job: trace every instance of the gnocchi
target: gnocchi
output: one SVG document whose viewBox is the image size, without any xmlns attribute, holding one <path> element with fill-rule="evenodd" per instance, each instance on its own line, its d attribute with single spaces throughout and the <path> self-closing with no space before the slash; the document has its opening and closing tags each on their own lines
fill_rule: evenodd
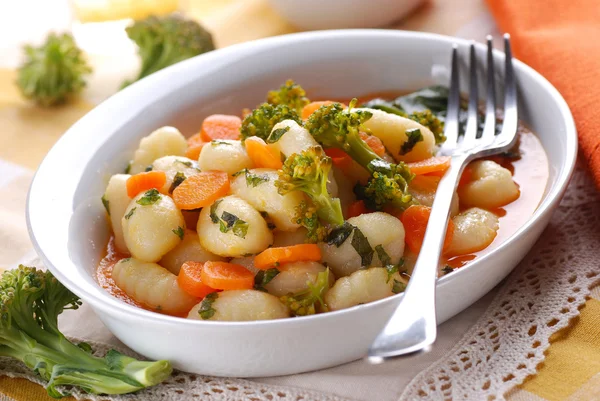
<svg viewBox="0 0 600 401">
<path fill-rule="evenodd" d="M 190 261 L 198 262 L 215 261 L 223 261 L 223 258 L 208 251 L 201 246 L 197 233 L 192 230 L 186 229 L 184 232 L 183 239 L 170 251 L 160 259 L 159 264 L 175 275 L 179 274 L 180 269 L 183 263 Z"/>
<path fill-rule="evenodd" d="M 110 219 L 111 225 L 113 232 L 116 249 L 121 253 L 128 254 L 128 249 L 125 242 L 121 220 L 131 200 L 128 195 L 127 190 L 126 183 L 130 175 L 126 174 L 116 174 L 111 177 L 103 197 L 103 201 Z"/>
<path fill-rule="evenodd" d="M 157 264 L 143 261 L 133 258 L 121 259 L 114 267 L 112 275 L 117 286 L 133 299 L 140 303 L 153 309 L 161 311 L 169 314 L 180 315 L 186 314 L 198 301 L 196 298 L 181 290 L 177 282 L 177 276 Z"/>
<path fill-rule="evenodd" d="M 474 206 L 482 208 L 491 209 L 500 207 L 512 202 L 518 198 L 520 194 L 519 189 L 513 180 L 510 171 L 493 161 L 487 160 L 471 162 L 468 168 L 471 170 L 472 180 L 459 188 L 459 193 L 462 203 L 467 206 Z"/>
<path fill-rule="evenodd" d="M 155 160 L 152 164 L 152 171 L 161 171 L 165 172 L 166 178 L 166 183 L 158 190 L 162 193 L 167 194 L 171 194 L 176 186 L 188 177 L 198 174 L 200 171 L 197 162 L 187 158 L 188 157 L 172 156 L 165 156 Z M 174 183 L 174 179 L 176 179 L 175 186 Z"/>
<path fill-rule="evenodd" d="M 216 201 L 212 206 L 203 208 L 198 221 L 197 230 L 201 245 L 207 250 L 218 255 L 228 257 L 240 257 L 251 254 L 256 254 L 262 251 L 273 243 L 273 235 L 265 220 L 257 210 L 241 198 L 231 195 Z M 234 225 L 238 224 L 240 230 L 236 231 L 234 227 L 226 228 L 227 223 L 223 222 L 223 213 L 234 216 L 235 220 Z"/>
<path fill-rule="evenodd" d="M 421 175 L 416 177 L 409 183 L 409 189 L 412 196 L 419 204 L 431 207 L 433 202 L 440 179 L 441 177 Z M 459 205 L 460 205 L 458 193 L 454 192 L 450 210 L 450 216 L 456 216 L 459 212 Z"/>
<path fill-rule="evenodd" d="M 225 172 L 231 175 L 244 169 L 252 168 L 253 164 L 241 142 L 237 140 L 214 140 L 202 147 L 198 161 L 198 165 L 201 170 L 217 170 Z"/>
<path fill-rule="evenodd" d="M 280 272 L 268 283 L 264 287 L 269 293 L 279 297 L 285 295 L 297 293 L 308 288 L 308 283 L 312 282 L 314 284 L 317 279 L 317 274 L 326 270 L 326 268 L 323 264 L 316 262 L 294 262 L 286 264 L 279 268 Z M 333 284 L 334 278 L 330 272 L 330 285 Z"/>
<path fill-rule="evenodd" d="M 446 253 L 453 255 L 467 254 L 481 250 L 488 246 L 495 239 L 499 226 L 499 220 L 497 216 L 491 212 L 478 208 L 471 208 L 452 218 L 455 227 L 453 236 L 449 247 Z"/>
<path fill-rule="evenodd" d="M 156 130 L 146 137 L 141 140 L 139 147 L 134 153 L 134 157 L 130 165 L 129 172 L 135 174 L 145 171 L 154 161 L 164 156 L 184 156 L 187 149 L 187 143 L 184 136 L 175 127 L 163 127 Z"/>
<path fill-rule="evenodd" d="M 168 252 L 177 246 L 183 238 L 185 226 L 183 215 L 169 196 L 163 195 L 154 190 L 150 190 L 139 194 L 131 200 L 121 221 L 125 244 L 133 257 L 148 262 L 157 262 Z"/>
<path fill-rule="evenodd" d="M 204 316 L 210 316 L 203 320 L 229 321 L 247 321 L 279 319 L 289 317 L 290 313 L 288 309 L 277 297 L 261 291 L 251 290 L 231 290 L 218 293 L 215 299 L 210 306 L 212 313 Z M 188 315 L 189 319 L 201 320 L 203 318 L 200 314 L 204 301 L 192 308 Z"/>
</svg>

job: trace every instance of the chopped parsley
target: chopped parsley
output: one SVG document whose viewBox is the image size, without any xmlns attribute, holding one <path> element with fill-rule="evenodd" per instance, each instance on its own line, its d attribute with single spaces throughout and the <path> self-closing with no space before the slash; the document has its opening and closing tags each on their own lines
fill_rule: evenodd
<svg viewBox="0 0 600 401">
<path fill-rule="evenodd" d="M 129 220 L 134 213 L 137 208 L 138 207 L 134 207 L 123 217 L 127 220 Z"/>
<path fill-rule="evenodd" d="M 280 272 L 277 268 L 272 268 L 265 270 L 261 270 L 256 274 L 255 279 L 254 289 L 262 291 L 266 291 L 264 287 L 266 285 L 274 279 Z"/>
<path fill-rule="evenodd" d="M 153 188 L 145 192 L 143 196 L 139 199 L 135 202 L 141 205 L 144 206 L 152 205 L 161 199 L 161 196 L 158 190 Z"/>
<path fill-rule="evenodd" d="M 374 253 L 374 251 L 370 244 L 368 240 L 364 235 L 361 230 L 354 226 L 352 241 L 351 239 L 351 244 L 361 258 L 361 266 L 368 266 L 371 264 Z"/>
<path fill-rule="evenodd" d="M 393 285 L 392 288 L 392 292 L 395 294 L 397 294 L 401 292 L 404 292 L 406 288 L 406 284 L 404 282 L 394 279 Z"/>
<path fill-rule="evenodd" d="M 110 213 L 109 202 L 106 198 L 104 194 L 101 199 L 103 205 L 106 210 L 107 213 L 110 217 Z"/>
<path fill-rule="evenodd" d="M 176 160 L 176 162 L 181 164 L 187 167 L 192 168 L 193 166 L 193 165 L 192 161 L 188 161 Z"/>
<path fill-rule="evenodd" d="M 126 174 L 130 174 L 131 169 L 132 165 L 132 161 L 130 161 L 127 166 L 124 172 Z"/>
<path fill-rule="evenodd" d="M 180 172 L 177 172 L 174 177 L 173 180 L 173 181 L 169 189 L 169 193 L 171 193 L 187 178 L 184 173 Z"/>
<path fill-rule="evenodd" d="M 199 316 L 204 320 L 210 319 L 217 312 L 212 306 L 214 302 L 218 297 L 218 293 L 216 291 L 205 296 L 198 311 Z"/>
<path fill-rule="evenodd" d="M 233 144 L 229 142 L 217 140 L 212 140 L 211 142 L 211 146 L 215 147 L 221 145 L 223 145 L 232 146 Z"/>
<path fill-rule="evenodd" d="M 354 229 L 354 226 L 347 222 L 344 222 L 344 224 L 333 229 L 330 233 L 327 239 L 327 243 L 330 245 L 334 245 L 339 248 L 346 240 L 350 235 Z"/>
<path fill-rule="evenodd" d="M 172 232 L 178 236 L 182 241 L 184 236 L 184 231 L 182 227 L 180 226 L 179 225 L 177 229 L 173 229 Z"/>
<path fill-rule="evenodd" d="M 150 165 L 146 167 L 144 171 L 147 172 L 149 172 L 153 170 L 153 166 L 151 165 Z"/>
<path fill-rule="evenodd" d="M 249 227 L 248 223 L 234 215 L 224 210 L 219 221 L 220 227 L 220 232 L 225 233 L 232 231 L 234 235 L 241 238 L 245 238 Z"/>
<path fill-rule="evenodd" d="M 389 282 L 393 275 L 400 272 L 400 267 L 403 267 L 404 263 L 405 263 L 404 258 L 401 258 L 398 264 L 387 264 L 385 267 L 387 272 L 387 276 L 386 283 Z"/>
<path fill-rule="evenodd" d="M 449 265 L 445 265 L 442 269 L 443 274 L 445 275 L 450 273 L 454 271 L 454 268 Z"/>
<path fill-rule="evenodd" d="M 222 201 L 222 199 L 219 199 L 212 204 L 210 210 L 210 216 L 212 223 L 216 223 L 215 224 L 219 222 L 219 218 L 217 214 L 216 214 L 218 206 Z"/>
<path fill-rule="evenodd" d="M 248 169 L 243 169 L 233 174 L 234 178 L 242 174 L 245 174 L 246 180 L 246 185 L 249 187 L 255 187 L 259 185 L 264 182 L 268 182 L 269 180 L 269 176 L 265 174 L 264 175 L 260 175 L 251 173 Z"/>
<path fill-rule="evenodd" d="M 266 140 L 266 143 L 270 144 L 275 143 L 280 140 L 282 136 L 290 130 L 290 127 L 283 127 L 285 128 L 280 128 L 273 130 Z"/>
<path fill-rule="evenodd" d="M 404 155 L 408 153 L 413 150 L 413 149 L 416 144 L 424 139 L 420 129 L 418 128 L 414 128 L 406 131 L 407 140 L 402 144 L 400 151 L 400 155 Z"/>
<path fill-rule="evenodd" d="M 392 264 L 390 256 L 387 253 L 381 244 L 380 244 L 375 247 L 375 250 L 379 259 L 383 266 L 387 266 Z"/>
</svg>

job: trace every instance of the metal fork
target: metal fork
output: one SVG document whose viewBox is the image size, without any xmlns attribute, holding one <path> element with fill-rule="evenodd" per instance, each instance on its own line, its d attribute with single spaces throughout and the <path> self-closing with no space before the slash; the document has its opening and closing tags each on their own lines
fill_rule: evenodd
<svg viewBox="0 0 600 401">
<path fill-rule="evenodd" d="M 402 300 L 386 325 L 371 345 L 367 356 L 371 363 L 381 363 L 387 358 L 428 350 L 436 339 L 437 331 L 435 304 L 435 289 L 439 260 L 443 245 L 452 198 L 463 170 L 467 163 L 474 159 L 507 151 L 515 144 L 517 129 L 517 94 L 512 59 L 509 34 L 505 34 L 504 117 L 500 134 L 495 135 L 496 115 L 494 70 L 491 35 L 487 37 L 487 75 L 486 114 L 482 135 L 478 138 L 478 108 L 477 61 L 474 41 L 470 46 L 469 62 L 470 66 L 468 118 L 464 136 L 458 137 L 460 101 L 458 45 L 454 45 L 452 51 L 450 91 L 444 133 L 447 138 L 439 153 L 451 157 L 451 165 L 439 183 L 433 205 L 422 248 Z"/>
</svg>

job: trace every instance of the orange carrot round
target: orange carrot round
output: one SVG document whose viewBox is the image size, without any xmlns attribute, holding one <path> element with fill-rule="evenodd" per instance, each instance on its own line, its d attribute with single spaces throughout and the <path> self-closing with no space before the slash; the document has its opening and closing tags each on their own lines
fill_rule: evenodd
<svg viewBox="0 0 600 401">
<path fill-rule="evenodd" d="M 430 207 L 422 205 L 412 205 L 403 212 L 401 216 L 401 220 L 404 226 L 405 234 L 405 240 L 406 244 L 411 251 L 417 254 L 421 249 L 431 211 Z M 446 250 L 451 243 L 454 230 L 454 224 L 452 220 L 449 220 L 444 243 L 444 250 Z"/>
<path fill-rule="evenodd" d="M 300 244 L 297 245 L 282 247 L 269 248 L 257 255 L 254 259 L 254 266 L 259 269 L 265 270 L 272 267 L 280 264 L 301 261 L 321 261 L 321 252 L 319 247 L 315 244 Z"/>
<path fill-rule="evenodd" d="M 379 156 L 383 156 L 385 154 L 386 150 L 385 146 L 384 146 L 382 141 L 377 137 L 373 135 L 369 135 L 366 133 L 361 131 L 359 134 L 361 138 L 369 147 L 374 152 Z"/>
<path fill-rule="evenodd" d="M 193 160 L 198 160 L 202 147 L 207 143 L 202 138 L 201 134 L 199 132 L 187 139 L 188 146 L 188 150 L 186 152 L 186 157 Z"/>
<path fill-rule="evenodd" d="M 333 164 L 339 168 L 344 172 L 351 168 L 352 160 L 350 156 L 340 149 L 336 148 L 325 148 L 325 154 L 331 158 Z"/>
<path fill-rule="evenodd" d="M 183 264 L 178 275 L 177 279 L 179 287 L 184 291 L 193 296 L 203 298 L 210 293 L 215 292 L 215 289 L 208 286 L 202 282 L 201 274 L 204 264 L 200 262 L 188 261 Z"/>
<path fill-rule="evenodd" d="M 254 285 L 254 275 L 244 267 L 240 265 L 224 262 L 215 262 L 209 261 L 204 263 L 204 265 L 201 271 L 201 279 L 204 284 L 212 288 L 222 290 L 252 289 Z"/>
<path fill-rule="evenodd" d="M 436 173 L 436 175 L 443 175 L 450 166 L 451 158 L 447 156 L 437 156 L 415 162 L 407 163 L 407 165 L 411 171 L 413 173 L 417 175 L 429 174 Z"/>
<path fill-rule="evenodd" d="M 131 198 L 135 197 L 139 193 L 153 188 L 157 189 L 161 189 L 165 185 L 166 181 L 166 174 L 161 171 L 151 171 L 147 172 L 144 172 L 133 175 L 127 179 L 126 184 L 128 196 Z"/>
<path fill-rule="evenodd" d="M 359 200 L 352 203 L 348 206 L 347 214 L 347 218 L 355 217 L 369 212 L 363 200 Z"/>
<path fill-rule="evenodd" d="M 306 105 L 302 110 L 301 117 L 303 120 L 307 120 L 310 116 L 313 113 L 321 107 L 327 105 L 332 104 L 338 102 L 332 101 L 327 100 L 325 101 L 318 101 L 312 102 Z M 344 108 L 347 108 L 347 105 L 341 103 Z"/>
<path fill-rule="evenodd" d="M 262 168 L 279 169 L 283 166 L 279 153 L 267 145 L 263 139 L 259 137 L 253 136 L 247 138 L 244 143 L 248 155 L 256 168 Z"/>
<path fill-rule="evenodd" d="M 240 138 L 240 130 L 242 121 L 238 116 L 217 114 L 207 117 L 202 124 L 200 134 L 203 141 L 208 142 L 219 139 L 231 139 L 236 140 Z"/>
<path fill-rule="evenodd" d="M 219 171 L 203 171 L 196 175 L 190 177 L 183 181 L 173 192 L 173 199 L 178 208 L 184 210 L 189 210 L 196 209 L 211 205 L 216 200 L 226 195 L 229 191 L 230 185 L 229 176 L 227 173 Z"/>
</svg>

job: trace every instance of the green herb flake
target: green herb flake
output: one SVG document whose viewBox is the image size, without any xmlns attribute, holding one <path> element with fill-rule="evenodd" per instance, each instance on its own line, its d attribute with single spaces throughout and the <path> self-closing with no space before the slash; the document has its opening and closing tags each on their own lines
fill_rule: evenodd
<svg viewBox="0 0 600 401">
<path fill-rule="evenodd" d="M 247 169 L 245 174 L 246 178 L 246 183 L 248 187 L 255 187 L 261 184 L 261 183 L 268 182 L 269 180 L 269 176 L 265 174 L 266 175 L 262 175 L 252 174 Z"/>
<path fill-rule="evenodd" d="M 387 253 L 381 244 L 380 244 L 375 247 L 375 250 L 379 259 L 383 266 L 391 265 L 392 264 L 390 256 Z"/>
<path fill-rule="evenodd" d="M 272 268 L 265 270 L 261 270 L 256 274 L 255 279 L 254 289 L 261 291 L 265 291 L 267 290 L 263 287 L 273 280 L 280 272 L 277 268 Z"/>
<path fill-rule="evenodd" d="M 169 193 L 173 193 L 174 190 L 187 178 L 184 173 L 180 172 L 177 172 L 174 177 L 173 180 L 173 181 L 169 189 Z"/>
<path fill-rule="evenodd" d="M 387 264 L 385 267 L 387 272 L 387 276 L 386 283 L 388 283 L 391 279 L 394 274 L 400 272 L 400 268 L 403 267 L 404 263 L 405 263 L 404 258 L 401 258 L 398 264 Z"/>
<path fill-rule="evenodd" d="M 401 292 L 404 292 L 406 288 L 406 284 L 404 282 L 394 279 L 393 285 L 392 288 L 392 292 L 395 294 L 397 294 Z"/>
<path fill-rule="evenodd" d="M 127 165 L 124 172 L 126 174 L 130 174 L 132 165 L 132 161 L 130 161 Z"/>
<path fill-rule="evenodd" d="M 220 227 L 220 232 L 226 233 L 232 231 L 234 235 L 241 238 L 245 238 L 249 227 L 248 223 L 234 215 L 224 210 L 219 221 Z"/>
<path fill-rule="evenodd" d="M 408 153 L 413 150 L 414 146 L 419 142 L 423 140 L 423 136 L 419 128 L 414 128 L 406 131 L 407 140 L 402 144 L 400 151 L 400 155 L 404 155 Z"/>
<path fill-rule="evenodd" d="M 192 168 L 193 166 L 193 165 L 192 161 L 188 161 L 176 160 L 176 162 L 181 164 L 189 168 Z"/>
<path fill-rule="evenodd" d="M 442 273 L 445 275 L 450 273 L 454 271 L 454 268 L 449 265 L 445 265 L 442 269 Z"/>
<path fill-rule="evenodd" d="M 212 140 L 211 142 L 211 146 L 215 147 L 221 145 L 232 146 L 233 144 L 229 142 L 217 140 Z"/>
<path fill-rule="evenodd" d="M 152 205 L 161 199 L 161 195 L 158 190 L 153 188 L 145 192 L 143 196 L 139 199 L 135 202 L 141 205 L 144 206 Z"/>
<path fill-rule="evenodd" d="M 107 199 L 106 198 L 104 194 L 101 199 L 103 205 L 106 210 L 107 214 L 110 216 L 109 200 Z"/>
<path fill-rule="evenodd" d="M 127 220 L 129 220 L 132 216 L 137 208 L 135 207 L 133 208 L 123 217 Z"/>
<path fill-rule="evenodd" d="M 219 205 L 222 201 L 224 199 L 218 199 L 218 200 L 214 202 L 211 206 L 210 211 L 210 216 L 212 223 L 217 224 L 215 223 L 219 223 L 219 219 L 220 220 L 216 213 L 217 209 Z"/>
<path fill-rule="evenodd" d="M 178 236 L 182 241 L 184 236 L 184 231 L 182 227 L 180 226 L 179 225 L 177 229 L 173 229 L 172 232 Z"/>
<path fill-rule="evenodd" d="M 266 143 L 270 144 L 278 142 L 284 134 L 288 132 L 290 129 L 290 127 L 286 127 L 282 128 L 274 129 L 269 136 L 266 141 Z"/>
<path fill-rule="evenodd" d="M 351 239 L 351 244 L 361 258 L 361 266 L 365 267 L 371 264 L 374 253 L 374 251 L 370 245 L 368 239 L 364 235 L 361 230 L 354 226 L 352 241 Z"/>
<path fill-rule="evenodd" d="M 151 165 L 150 165 L 146 167 L 144 171 L 147 172 L 149 172 L 153 170 L 153 166 Z"/>
<path fill-rule="evenodd" d="M 327 243 L 330 245 L 334 245 L 339 248 L 346 240 L 351 234 L 355 227 L 348 222 L 344 222 L 344 224 L 333 229 L 330 233 L 327 239 Z"/>
<path fill-rule="evenodd" d="M 212 306 L 214 302 L 218 297 L 218 293 L 216 291 L 205 296 L 198 311 L 199 316 L 204 320 L 208 320 L 215 315 L 216 311 Z"/>
</svg>

